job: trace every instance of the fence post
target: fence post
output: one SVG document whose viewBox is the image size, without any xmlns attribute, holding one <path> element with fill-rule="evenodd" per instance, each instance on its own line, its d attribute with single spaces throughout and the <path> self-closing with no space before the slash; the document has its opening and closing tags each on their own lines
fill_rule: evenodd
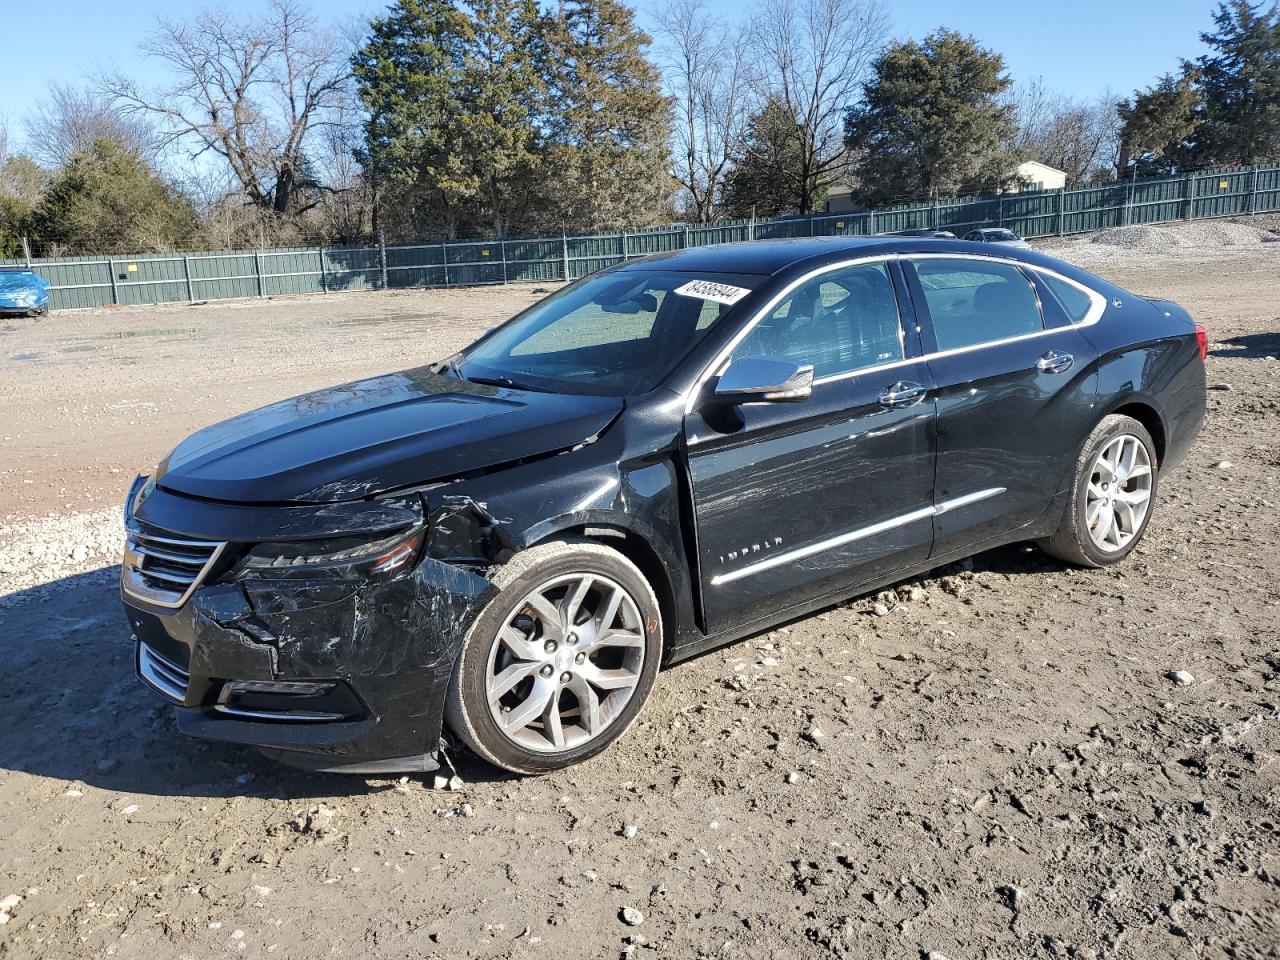
<svg viewBox="0 0 1280 960">
<path fill-rule="evenodd" d="M 1058 237 L 1062 236 L 1064 231 L 1065 203 L 1065 186 L 1058 189 L 1058 195 L 1057 214 L 1056 233 Z"/>
<path fill-rule="evenodd" d="M 754 213 L 754 205 L 752 211 L 752 215 L 749 222 L 749 229 L 748 240 L 753 241 L 756 239 L 755 232 L 755 227 L 756 225 Z"/>
<path fill-rule="evenodd" d="M 570 282 L 570 263 L 567 242 L 567 236 L 562 228 L 562 255 L 564 282 Z"/>
<path fill-rule="evenodd" d="M 499 239 L 500 253 L 502 260 L 502 269 L 503 283 L 505 286 L 508 282 L 508 277 L 507 258 L 505 248 L 505 239 Z"/>
<path fill-rule="evenodd" d="M 622 251 L 622 258 L 625 264 L 628 259 L 628 236 L 625 229 L 621 231 Z"/>
<path fill-rule="evenodd" d="M 188 298 L 188 302 L 194 302 L 193 287 L 189 263 L 189 258 L 185 253 L 182 258 Z"/>
<path fill-rule="evenodd" d="M 264 293 L 261 258 L 261 248 L 255 251 L 255 274 L 258 296 L 262 297 Z"/>
<path fill-rule="evenodd" d="M 1184 219 L 1189 220 L 1193 219 L 1194 207 L 1194 193 L 1195 177 L 1194 173 L 1189 173 L 1184 179 L 1184 198 L 1186 204 L 1184 214 Z"/>
<path fill-rule="evenodd" d="M 689 245 L 688 241 L 689 233 L 689 228 L 687 223 L 682 224 L 682 248 L 687 249 Z"/>
<path fill-rule="evenodd" d="M 323 246 L 318 247 L 319 259 L 319 270 L 322 293 L 327 293 L 327 277 L 325 263 L 325 252 Z"/>
<path fill-rule="evenodd" d="M 381 281 L 381 288 L 385 290 L 388 286 L 388 276 L 385 243 L 385 232 L 380 225 L 378 237 L 378 246 Z"/>
<path fill-rule="evenodd" d="M 114 267 L 114 261 L 108 258 L 107 262 L 108 266 L 112 293 L 112 303 L 118 306 L 119 302 L 116 275 Z"/>
<path fill-rule="evenodd" d="M 1258 165 L 1254 164 L 1252 170 L 1251 184 L 1250 193 L 1247 200 L 1247 214 L 1252 216 L 1255 211 L 1258 177 Z"/>
<path fill-rule="evenodd" d="M 448 253 L 447 244 L 441 241 L 442 261 L 445 288 L 450 286 L 448 266 Z"/>
<path fill-rule="evenodd" d="M 1003 207 L 1004 209 L 1004 202 L 1003 195 L 999 195 L 997 199 L 998 206 L 997 213 L 997 226 L 999 227 L 1003 226 L 1004 220 Z"/>
<path fill-rule="evenodd" d="M 876 225 L 876 211 L 873 209 L 868 212 L 868 235 L 875 235 L 876 231 L 875 227 Z"/>
<path fill-rule="evenodd" d="M 32 261 L 29 241 L 27 236 L 23 235 L 21 239 L 26 267 L 29 271 L 32 266 L 31 259 Z"/>
</svg>

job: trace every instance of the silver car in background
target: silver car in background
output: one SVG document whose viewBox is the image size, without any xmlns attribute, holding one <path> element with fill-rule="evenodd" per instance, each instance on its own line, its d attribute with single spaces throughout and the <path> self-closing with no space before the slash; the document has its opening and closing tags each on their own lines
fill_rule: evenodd
<svg viewBox="0 0 1280 960">
<path fill-rule="evenodd" d="M 1030 249 L 1030 244 L 1012 231 L 1006 228 L 979 228 L 966 233 L 963 240 L 999 244 L 1003 246 Z"/>
</svg>

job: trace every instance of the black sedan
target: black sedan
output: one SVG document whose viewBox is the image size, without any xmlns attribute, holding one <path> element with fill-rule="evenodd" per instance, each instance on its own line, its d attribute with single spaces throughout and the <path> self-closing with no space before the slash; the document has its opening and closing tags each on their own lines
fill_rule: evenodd
<svg viewBox="0 0 1280 960">
<path fill-rule="evenodd" d="M 1067 562 L 1093 568 L 1119 562 L 1139 544 L 1153 516 L 1160 476 L 1185 456 L 1205 414 L 1205 332 L 1176 304 L 1137 296 L 1059 261 L 1024 250 L 951 240 L 829 238 L 716 246 L 655 256 L 592 275 L 549 296 L 447 360 L 286 400 L 196 432 L 129 492 L 122 591 L 140 678 L 176 705 L 179 729 L 199 737 L 254 745 L 285 761 L 318 769 L 373 773 L 434 769 L 445 727 L 491 763 L 527 774 L 557 769 L 597 754 L 635 721 L 660 668 L 819 608 L 1000 544 L 1030 540 Z"/>
</svg>

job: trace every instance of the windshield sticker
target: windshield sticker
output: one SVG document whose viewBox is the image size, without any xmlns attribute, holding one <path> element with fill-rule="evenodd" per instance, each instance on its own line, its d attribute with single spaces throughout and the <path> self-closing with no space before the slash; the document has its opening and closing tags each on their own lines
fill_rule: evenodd
<svg viewBox="0 0 1280 960">
<path fill-rule="evenodd" d="M 749 289 L 703 280 L 695 280 L 674 289 L 674 293 L 681 295 L 731 305 L 737 302 L 749 293 Z"/>
</svg>

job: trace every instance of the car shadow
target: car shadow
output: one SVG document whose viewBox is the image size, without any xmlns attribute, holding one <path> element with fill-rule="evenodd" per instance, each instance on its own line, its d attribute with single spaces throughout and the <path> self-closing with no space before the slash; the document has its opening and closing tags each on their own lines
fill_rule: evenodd
<svg viewBox="0 0 1280 960">
<path fill-rule="evenodd" d="M 0 617 L 6 626 L 0 641 L 0 676 L 6 677 L 0 696 L 0 769 L 61 780 L 69 791 L 83 784 L 121 793 L 200 798 L 257 797 L 284 800 L 372 794 L 397 788 L 399 778 L 317 773 L 284 767 L 248 747 L 193 740 L 176 730 L 172 708 L 135 678 L 133 645 L 118 599 L 118 566 L 72 576 L 0 598 Z M 1065 566 L 1026 544 L 998 548 L 891 586 L 923 583 L 968 569 L 1014 575 L 1060 570 Z M 491 766 L 458 746 L 445 751 L 441 775 L 459 774 L 466 784 L 507 781 L 514 777 Z M 418 774 L 410 779 L 432 784 L 435 774 Z M 442 792 L 442 804 L 455 795 Z"/>
<path fill-rule="evenodd" d="M 987 572 L 1009 576 L 1045 573 L 1057 573 L 1076 568 L 1045 553 L 1029 542 L 1019 542 L 990 549 L 958 562 L 946 564 L 917 575 L 898 580 L 848 599 L 839 600 L 817 609 L 782 621 L 740 638 L 734 643 L 743 643 L 766 635 L 780 628 L 802 622 L 819 614 L 861 601 L 870 601 L 880 592 L 918 585 L 926 588 L 937 585 L 941 578 L 973 572 Z M 696 660 L 723 648 L 712 647 L 680 663 Z M 874 616 L 871 602 L 864 604 L 866 616 Z"/>
<path fill-rule="evenodd" d="M 198 741 L 181 734 L 174 725 L 173 708 L 144 686 L 135 676 L 133 646 L 118 596 L 118 565 L 66 578 L 0 598 L 0 674 L 6 681 L 0 691 L 0 769 L 56 779 L 72 790 L 83 784 L 123 793 L 201 798 L 249 796 L 287 800 L 371 794 L 396 788 L 398 778 L 316 773 L 284 767 L 248 747 Z M 506 775 L 459 749 L 451 749 L 443 775 L 456 771 L 468 784 L 507 779 Z M 435 774 L 417 774 L 410 778 L 431 785 Z M 453 794 L 441 793 L 443 803 Z"/>
<path fill-rule="evenodd" d="M 1213 349 L 1209 351 L 1209 355 L 1214 357 L 1240 359 L 1257 359 L 1280 356 L 1280 333 L 1258 333 L 1238 336 L 1218 341 Z"/>
</svg>

